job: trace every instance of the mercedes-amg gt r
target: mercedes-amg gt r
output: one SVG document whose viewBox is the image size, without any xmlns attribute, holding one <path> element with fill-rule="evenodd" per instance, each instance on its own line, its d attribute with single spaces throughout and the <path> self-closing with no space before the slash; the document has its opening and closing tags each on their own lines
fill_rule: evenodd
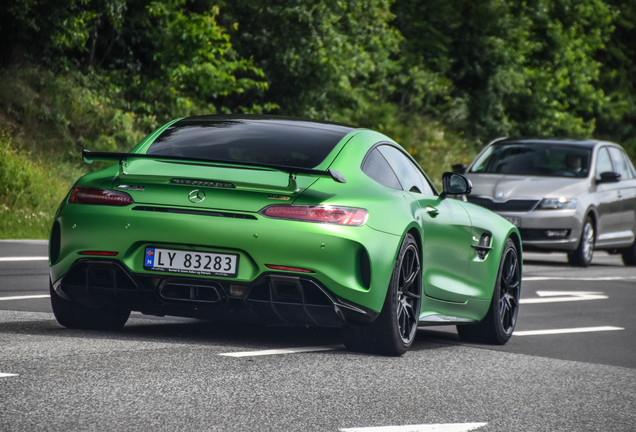
<svg viewBox="0 0 636 432">
<path fill-rule="evenodd" d="M 113 165 L 81 177 L 67 194 L 55 217 L 50 237 L 50 286 L 52 307 L 58 323 L 70 328 L 115 329 L 123 327 L 132 311 L 161 316 L 168 315 L 212 319 L 228 319 L 275 324 L 343 328 L 344 343 L 349 349 L 400 356 L 411 347 L 419 325 L 456 324 L 461 339 L 503 344 L 511 337 L 518 315 L 522 267 L 520 234 L 516 227 L 489 210 L 456 198 L 471 192 L 470 182 L 458 173 L 445 173 L 441 194 L 409 154 L 390 138 L 372 130 L 312 121 L 271 117 L 235 116 L 200 116 L 174 120 L 151 134 L 128 153 L 83 152 L 84 162 L 105 161 Z"/>
</svg>

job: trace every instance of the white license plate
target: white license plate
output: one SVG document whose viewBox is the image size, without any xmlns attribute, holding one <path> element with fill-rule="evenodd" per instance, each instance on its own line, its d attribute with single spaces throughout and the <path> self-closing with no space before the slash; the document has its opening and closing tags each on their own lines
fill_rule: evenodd
<svg viewBox="0 0 636 432">
<path fill-rule="evenodd" d="M 183 250 L 156 248 L 149 247 L 145 249 L 144 268 L 148 270 L 200 275 L 231 276 L 236 276 L 238 264 L 238 255 L 234 254 L 225 254 Z"/>
<path fill-rule="evenodd" d="M 521 223 L 521 218 L 517 217 L 504 217 L 505 219 L 511 223 L 516 227 L 520 227 Z"/>
</svg>

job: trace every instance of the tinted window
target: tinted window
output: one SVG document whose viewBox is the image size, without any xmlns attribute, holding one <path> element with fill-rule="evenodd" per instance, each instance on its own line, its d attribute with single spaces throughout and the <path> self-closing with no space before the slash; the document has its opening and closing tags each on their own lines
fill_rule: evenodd
<svg viewBox="0 0 636 432">
<path fill-rule="evenodd" d="M 599 151 L 598 156 L 596 172 L 596 179 L 600 179 L 600 174 L 606 172 L 610 172 L 614 171 L 607 149 L 607 147 L 602 147 Z"/>
<path fill-rule="evenodd" d="M 362 171 L 374 180 L 388 187 L 397 189 L 401 189 L 401 186 L 396 175 L 385 159 L 376 148 L 371 151 L 364 160 L 362 167 Z"/>
<path fill-rule="evenodd" d="M 623 152 L 619 148 L 613 147 L 608 147 L 615 171 L 621 175 L 621 179 L 632 179 L 632 171 L 630 165 Z"/>
<path fill-rule="evenodd" d="M 320 164 L 342 138 L 354 129 L 342 126 L 282 119 L 236 118 L 227 118 L 211 116 L 201 116 L 180 120 L 168 128 L 150 145 L 147 154 L 187 157 L 214 160 L 250 163 L 280 165 L 307 168 L 312 168 Z"/>
<path fill-rule="evenodd" d="M 582 146 L 549 144 L 507 142 L 490 146 L 475 162 L 471 171 L 477 173 L 493 173 L 519 175 L 578 177 L 586 177 L 589 172 L 591 149 Z"/>
<path fill-rule="evenodd" d="M 433 195 L 433 190 L 427 180 L 419 169 L 406 155 L 396 148 L 388 145 L 384 145 L 377 148 L 387 161 L 397 176 L 404 190 L 426 194 Z"/>
</svg>

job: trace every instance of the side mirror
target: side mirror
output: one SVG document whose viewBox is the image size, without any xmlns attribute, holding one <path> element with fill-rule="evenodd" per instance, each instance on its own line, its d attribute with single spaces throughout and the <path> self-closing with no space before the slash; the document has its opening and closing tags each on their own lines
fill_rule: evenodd
<svg viewBox="0 0 636 432">
<path fill-rule="evenodd" d="M 470 193 L 472 189 L 472 184 L 469 179 L 468 179 L 462 175 L 455 172 L 447 172 L 443 174 L 442 179 L 443 191 L 440 196 L 443 198 L 449 195 L 465 195 Z"/>
<path fill-rule="evenodd" d="M 456 173 L 463 174 L 465 173 L 467 169 L 467 165 L 463 163 L 459 163 L 461 164 L 456 164 L 452 165 L 452 171 Z"/>
<path fill-rule="evenodd" d="M 596 183 L 598 184 L 603 183 L 615 183 L 619 181 L 620 181 L 621 175 L 620 173 L 614 172 L 604 172 L 600 174 L 600 179 L 597 179 Z"/>
</svg>

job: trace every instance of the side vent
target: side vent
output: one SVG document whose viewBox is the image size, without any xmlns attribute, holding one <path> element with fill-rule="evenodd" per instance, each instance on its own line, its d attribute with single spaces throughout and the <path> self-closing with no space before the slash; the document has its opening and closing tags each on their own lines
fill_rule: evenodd
<svg viewBox="0 0 636 432">
<path fill-rule="evenodd" d="M 478 241 L 478 243 L 471 246 L 476 249 L 478 256 L 481 260 L 485 259 L 488 254 L 492 249 L 491 244 L 492 237 L 491 233 L 485 232 L 487 233 L 483 233 L 479 239 L 473 238 L 474 241 Z"/>
<path fill-rule="evenodd" d="M 358 254 L 358 259 L 360 275 L 360 280 L 365 288 L 369 290 L 371 283 L 371 278 L 370 259 L 368 254 L 365 248 L 360 248 Z"/>
</svg>

